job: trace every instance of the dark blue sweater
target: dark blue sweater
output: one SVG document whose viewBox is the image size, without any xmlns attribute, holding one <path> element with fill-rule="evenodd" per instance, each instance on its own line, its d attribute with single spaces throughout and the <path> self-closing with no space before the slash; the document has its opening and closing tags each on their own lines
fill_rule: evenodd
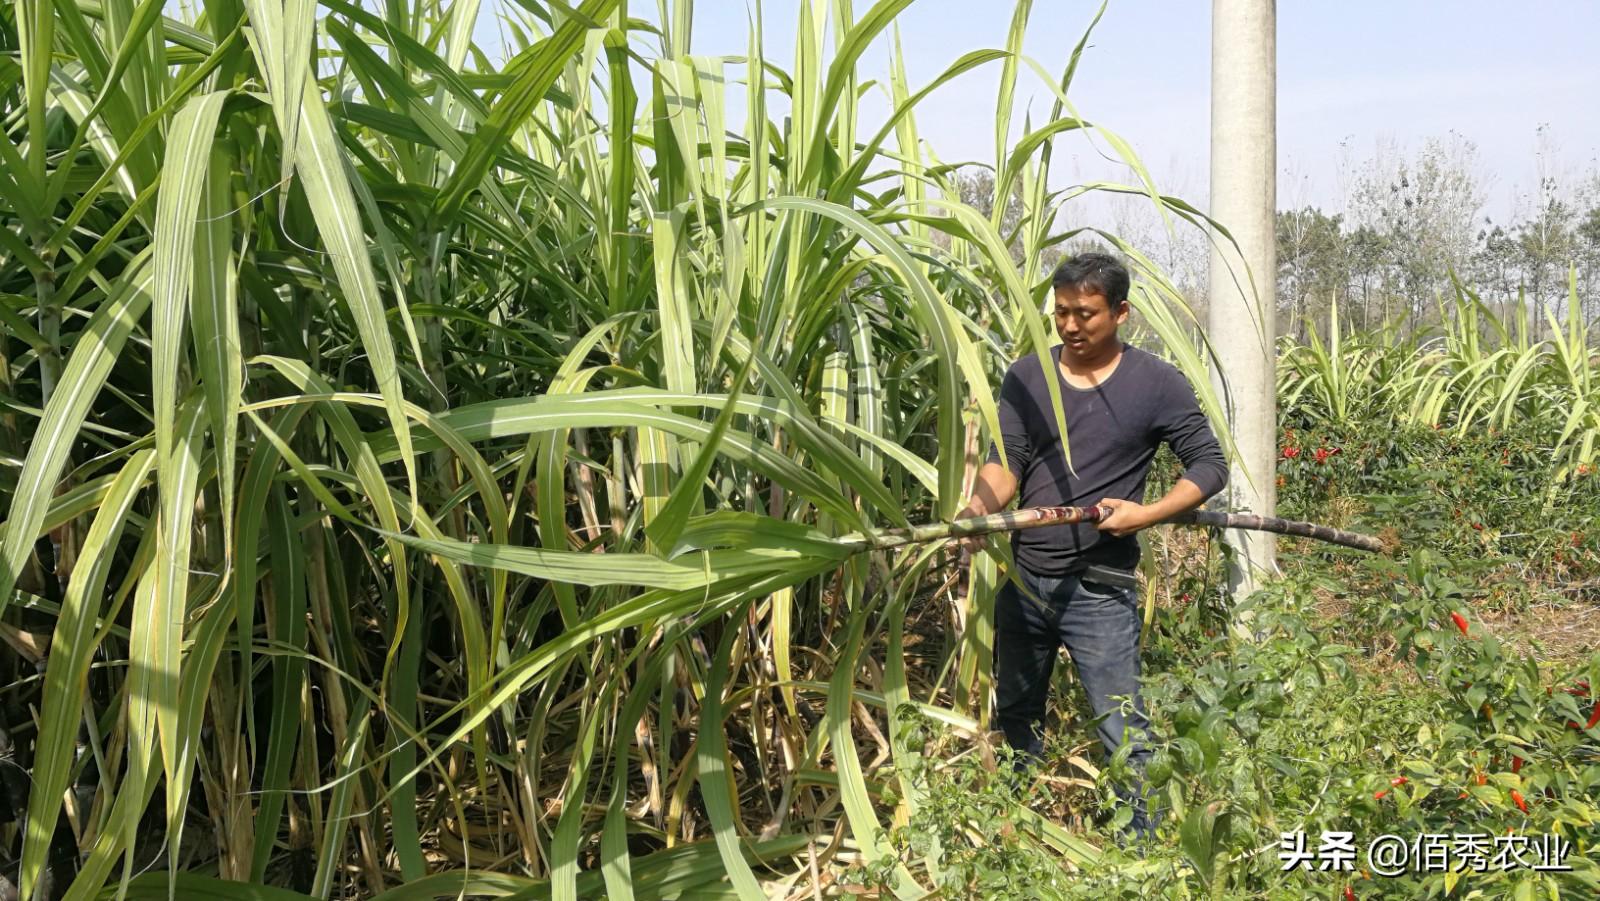
<svg viewBox="0 0 1600 901">
<path fill-rule="evenodd" d="M 1060 387 L 1075 474 L 1068 472 L 1042 366 L 1032 353 L 1011 364 L 1002 383 L 997 411 L 1009 470 L 1019 479 L 1019 507 L 1091 505 L 1106 497 L 1144 502 L 1148 470 L 1162 440 L 1166 442 L 1186 467 L 1184 475 L 1209 497 L 1224 488 L 1229 473 L 1225 458 L 1189 383 L 1175 367 L 1151 354 L 1125 344 L 1122 357 L 1112 375 L 1092 390 L 1069 385 L 1059 370 L 1060 345 L 1052 349 L 1051 373 Z M 1013 551 L 1018 564 L 1034 574 L 1056 576 L 1076 572 L 1094 563 L 1131 571 L 1137 564 L 1140 552 L 1136 536 L 1117 538 L 1087 523 L 1014 531 Z M 990 462 L 1000 462 L 999 450 L 991 445 Z"/>
</svg>

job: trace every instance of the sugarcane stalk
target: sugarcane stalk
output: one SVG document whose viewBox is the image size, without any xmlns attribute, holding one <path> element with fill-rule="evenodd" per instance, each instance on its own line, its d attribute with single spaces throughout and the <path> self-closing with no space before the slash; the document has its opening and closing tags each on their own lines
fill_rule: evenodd
<svg viewBox="0 0 1600 901">
<path fill-rule="evenodd" d="M 854 551 L 888 549 L 907 545 L 962 538 L 1002 531 L 1012 531 L 1045 526 L 1099 521 L 1110 514 L 1110 508 L 1058 506 L 1029 508 L 945 522 L 931 523 L 904 528 L 886 529 L 868 534 L 850 533 L 835 540 Z"/>
<path fill-rule="evenodd" d="M 1110 516 L 1113 508 L 1105 506 L 1076 507 L 1053 506 L 1029 508 L 951 521 L 884 530 L 868 534 L 854 533 L 840 537 L 837 541 L 853 550 L 879 550 L 935 541 L 955 539 L 1005 531 L 1012 531 L 1084 522 L 1097 523 Z M 1191 525 L 1263 531 L 1300 536 L 1375 553 L 1386 553 L 1390 550 L 1379 538 L 1307 522 L 1255 515 L 1193 510 L 1164 519 L 1159 524 Z"/>
<path fill-rule="evenodd" d="M 1376 537 L 1308 522 L 1249 514 L 1226 513 L 1213 511 L 1193 510 L 1165 519 L 1163 523 L 1207 526 L 1211 527 L 1254 530 L 1303 537 L 1379 554 L 1390 554 L 1397 548 Z"/>
</svg>

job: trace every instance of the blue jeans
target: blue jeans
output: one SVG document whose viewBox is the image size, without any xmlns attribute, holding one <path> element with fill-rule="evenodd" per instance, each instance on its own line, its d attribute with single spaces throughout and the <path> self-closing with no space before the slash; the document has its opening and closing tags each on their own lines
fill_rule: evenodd
<svg viewBox="0 0 1600 901">
<path fill-rule="evenodd" d="M 995 651 L 998 722 L 1011 746 L 1036 760 L 1043 755 L 1042 731 L 1051 674 L 1060 645 L 1066 645 L 1098 723 L 1097 733 L 1108 755 L 1115 754 L 1126 740 L 1133 745 L 1128 759 L 1136 774 L 1142 774 L 1150 752 L 1142 736 L 1149 726 L 1139 695 L 1141 618 L 1137 590 L 1084 581 L 1077 574 L 1063 577 L 1037 576 L 1019 568 L 1016 574 L 1034 598 L 1027 597 L 1009 580 L 997 594 Z M 1143 799 L 1142 780 L 1136 779 L 1132 786 L 1117 788 L 1117 794 L 1134 808 L 1130 830 L 1142 839 L 1154 828 Z M 1131 715 L 1124 715 L 1121 697 L 1134 699 Z"/>
</svg>

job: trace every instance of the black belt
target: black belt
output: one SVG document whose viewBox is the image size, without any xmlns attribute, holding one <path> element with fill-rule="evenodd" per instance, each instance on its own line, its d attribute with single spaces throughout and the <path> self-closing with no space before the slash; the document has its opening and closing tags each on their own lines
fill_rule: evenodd
<svg viewBox="0 0 1600 901">
<path fill-rule="evenodd" d="M 1078 574 L 1081 581 L 1085 581 L 1122 588 L 1135 588 L 1139 585 L 1135 571 L 1117 569 L 1102 565 L 1090 565 Z"/>
</svg>

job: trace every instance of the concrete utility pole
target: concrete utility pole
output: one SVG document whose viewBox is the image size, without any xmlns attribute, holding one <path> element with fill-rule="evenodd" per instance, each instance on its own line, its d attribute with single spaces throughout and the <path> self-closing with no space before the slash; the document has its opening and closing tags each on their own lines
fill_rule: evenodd
<svg viewBox="0 0 1600 901">
<path fill-rule="evenodd" d="M 1240 456 L 1233 464 L 1226 496 L 1228 510 L 1270 516 L 1275 514 L 1276 397 L 1275 392 L 1275 206 L 1276 151 L 1275 140 L 1275 0 L 1213 0 L 1210 215 L 1230 232 L 1238 248 L 1219 236 L 1210 258 L 1208 333 L 1218 356 L 1219 371 L 1213 371 L 1213 382 L 1223 399 Z M 1264 576 L 1276 573 L 1275 537 L 1267 533 L 1227 530 L 1223 537 L 1235 556 L 1229 575 L 1230 588 L 1239 599 L 1256 589 Z"/>
</svg>

